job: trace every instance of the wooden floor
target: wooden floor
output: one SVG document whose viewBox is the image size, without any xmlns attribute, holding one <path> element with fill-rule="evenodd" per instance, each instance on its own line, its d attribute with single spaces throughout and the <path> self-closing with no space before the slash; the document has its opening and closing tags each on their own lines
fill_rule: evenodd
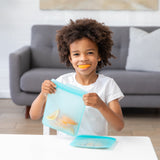
<svg viewBox="0 0 160 160">
<path fill-rule="evenodd" d="M 114 131 L 110 126 L 109 129 L 109 135 L 112 136 L 116 135 L 123 136 L 148 136 L 150 137 L 157 155 L 160 160 L 160 108 L 159 110 L 153 109 L 133 109 L 129 108 L 131 109 L 123 109 L 124 118 L 125 122 L 125 128 L 120 132 L 118 132 Z M 25 119 L 25 107 L 23 106 L 18 106 L 14 104 L 13 103 L 10 99 L 0 99 L 0 134 L 4 133 L 7 134 L 42 134 L 42 125 L 41 120 L 34 121 L 30 119 Z M 52 131 L 52 135 L 53 134 L 57 133 L 53 130 Z"/>
</svg>

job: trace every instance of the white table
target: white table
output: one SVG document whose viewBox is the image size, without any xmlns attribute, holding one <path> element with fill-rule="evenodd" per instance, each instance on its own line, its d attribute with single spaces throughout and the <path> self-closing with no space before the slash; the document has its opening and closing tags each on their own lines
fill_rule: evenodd
<svg viewBox="0 0 160 160">
<path fill-rule="evenodd" d="M 94 149 L 78 148 L 70 146 L 70 144 L 73 138 L 56 136 L 52 135 L 26 135 L 0 134 L 0 159 L 3 160 L 84 160 L 122 160 L 158 160 L 151 142 L 149 138 L 147 137 L 124 136 L 113 136 L 118 140 L 112 149 Z"/>
</svg>

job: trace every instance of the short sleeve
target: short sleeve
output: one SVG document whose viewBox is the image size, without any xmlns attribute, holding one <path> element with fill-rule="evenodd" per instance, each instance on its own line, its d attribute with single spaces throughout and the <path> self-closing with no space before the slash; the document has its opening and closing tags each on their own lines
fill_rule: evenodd
<svg viewBox="0 0 160 160">
<path fill-rule="evenodd" d="M 56 80 L 61 83 L 63 82 L 63 80 L 62 76 L 59 76 Z"/>
<path fill-rule="evenodd" d="M 116 82 L 112 79 L 111 79 L 110 83 L 106 90 L 107 90 L 107 94 L 106 99 L 107 104 L 112 101 L 116 99 L 118 99 L 120 101 L 124 96 L 124 95 L 119 87 Z"/>
</svg>

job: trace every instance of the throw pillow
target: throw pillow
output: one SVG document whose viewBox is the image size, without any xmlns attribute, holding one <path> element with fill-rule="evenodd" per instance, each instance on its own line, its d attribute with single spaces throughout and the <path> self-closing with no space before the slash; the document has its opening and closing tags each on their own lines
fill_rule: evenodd
<svg viewBox="0 0 160 160">
<path fill-rule="evenodd" d="M 131 27 L 130 30 L 130 39 L 128 55 L 126 65 L 126 70 L 131 70 L 148 71 L 156 71 L 160 72 L 160 29 L 158 29 L 150 33 L 147 32 L 137 28 Z"/>
</svg>

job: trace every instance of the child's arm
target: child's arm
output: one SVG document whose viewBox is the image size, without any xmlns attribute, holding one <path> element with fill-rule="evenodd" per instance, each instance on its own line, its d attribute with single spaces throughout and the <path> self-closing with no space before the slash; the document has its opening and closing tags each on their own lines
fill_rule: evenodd
<svg viewBox="0 0 160 160">
<path fill-rule="evenodd" d="M 33 102 L 31 106 L 30 113 L 30 115 L 31 119 L 35 120 L 40 119 L 43 115 L 44 110 L 47 97 L 48 92 L 49 93 L 52 94 L 50 93 L 55 93 L 56 89 L 55 90 L 56 85 L 51 81 L 49 80 L 45 80 L 42 84 L 41 88 L 41 92 L 40 93 L 37 97 Z"/>
<path fill-rule="evenodd" d="M 118 131 L 122 130 L 124 126 L 123 116 L 120 105 L 117 99 L 112 101 L 108 104 L 109 106 L 109 107 L 106 105 L 96 93 L 88 93 L 83 96 L 83 98 L 85 105 L 95 107 L 93 108 L 97 108 L 104 117 L 111 125 L 113 127 Z"/>
<path fill-rule="evenodd" d="M 100 107 L 99 110 L 107 121 L 111 124 L 111 126 L 115 128 L 117 131 L 121 131 L 124 127 L 123 115 L 121 109 L 120 105 L 118 101 L 118 99 L 111 101 L 108 105 L 110 106 L 108 107 L 105 106 L 106 104 L 105 105 Z"/>
</svg>

